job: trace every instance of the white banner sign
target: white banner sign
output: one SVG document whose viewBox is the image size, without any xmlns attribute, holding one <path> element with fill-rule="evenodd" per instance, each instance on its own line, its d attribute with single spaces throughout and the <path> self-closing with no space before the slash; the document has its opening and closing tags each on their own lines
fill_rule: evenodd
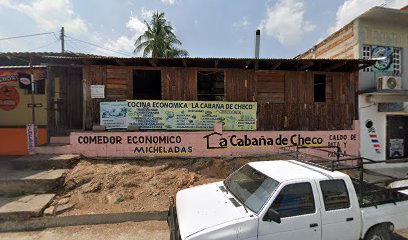
<svg viewBox="0 0 408 240">
<path fill-rule="evenodd" d="M 103 85 L 92 85 L 90 86 L 91 92 L 91 98 L 105 98 L 104 89 L 105 91 L 105 86 Z"/>
<path fill-rule="evenodd" d="M 127 102 L 101 102 L 100 105 L 100 124 L 106 127 L 106 129 L 123 128 L 127 128 L 128 124 L 127 123 L 127 112 L 128 108 L 127 106 Z"/>
<path fill-rule="evenodd" d="M 27 135 L 27 142 L 28 152 L 31 156 L 31 154 L 35 154 L 35 152 L 34 150 L 37 143 L 37 132 L 38 130 L 36 125 L 32 124 L 28 124 L 26 125 Z"/>
</svg>

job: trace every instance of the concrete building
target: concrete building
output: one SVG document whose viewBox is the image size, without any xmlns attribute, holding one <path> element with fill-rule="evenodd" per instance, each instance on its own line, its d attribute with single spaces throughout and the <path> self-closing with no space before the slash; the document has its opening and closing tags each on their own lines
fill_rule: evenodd
<svg viewBox="0 0 408 240">
<path fill-rule="evenodd" d="M 387 160 L 387 162 L 393 162 L 408 158 L 408 5 L 400 10 L 381 7 L 374 7 L 367 11 L 333 34 L 304 53 L 297 56 L 298 59 L 374 59 L 378 60 L 375 65 L 359 71 L 357 108 L 360 124 L 360 153 L 364 157 L 376 160 Z"/>
</svg>

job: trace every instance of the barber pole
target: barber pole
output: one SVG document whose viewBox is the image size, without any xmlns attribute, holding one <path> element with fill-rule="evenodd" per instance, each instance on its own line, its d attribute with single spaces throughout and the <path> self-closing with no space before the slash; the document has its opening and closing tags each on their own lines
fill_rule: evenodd
<svg viewBox="0 0 408 240">
<path fill-rule="evenodd" d="M 374 149 L 377 154 L 381 154 L 381 146 L 379 142 L 378 136 L 374 127 L 373 121 L 369 119 L 369 120 L 366 121 L 366 126 L 368 130 L 368 133 L 372 143 Z"/>
</svg>

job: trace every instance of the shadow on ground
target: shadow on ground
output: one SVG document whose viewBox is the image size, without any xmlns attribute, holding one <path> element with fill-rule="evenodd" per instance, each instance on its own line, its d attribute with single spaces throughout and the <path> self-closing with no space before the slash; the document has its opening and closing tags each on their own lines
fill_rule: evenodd
<svg viewBox="0 0 408 240">
<path fill-rule="evenodd" d="M 393 240 L 408 240 L 408 238 L 405 237 L 399 234 L 393 234 L 392 239 Z"/>
</svg>

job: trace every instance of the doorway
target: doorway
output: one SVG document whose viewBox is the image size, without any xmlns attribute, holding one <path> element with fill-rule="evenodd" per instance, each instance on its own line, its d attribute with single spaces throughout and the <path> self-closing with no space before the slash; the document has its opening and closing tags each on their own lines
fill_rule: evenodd
<svg viewBox="0 0 408 240">
<path fill-rule="evenodd" d="M 408 116 L 396 115 L 388 115 L 387 118 L 387 159 L 395 159 L 408 158 Z"/>
<path fill-rule="evenodd" d="M 83 77 L 82 68 L 76 67 L 51 67 L 50 65 L 47 78 L 48 105 L 47 128 L 49 137 L 58 136 L 68 136 L 73 131 L 83 130 L 83 83 L 82 81 Z"/>
</svg>

